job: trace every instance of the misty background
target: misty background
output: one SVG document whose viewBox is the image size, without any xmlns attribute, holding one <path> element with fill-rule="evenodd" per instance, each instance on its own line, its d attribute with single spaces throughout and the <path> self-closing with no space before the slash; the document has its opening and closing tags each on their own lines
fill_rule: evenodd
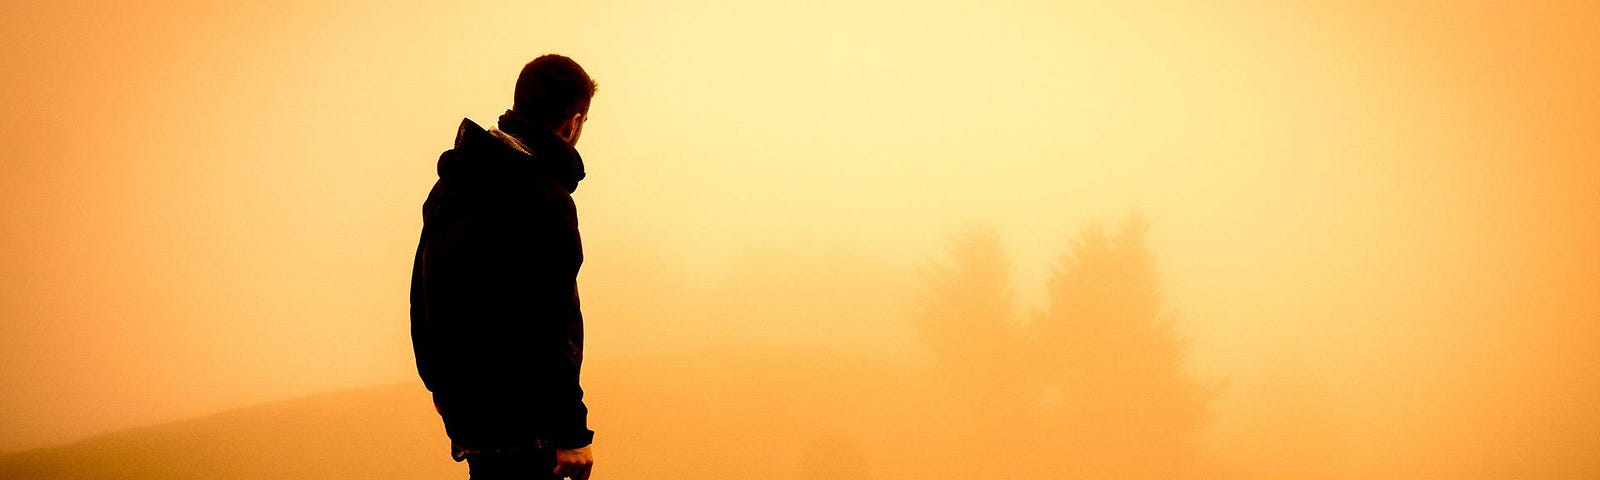
<svg viewBox="0 0 1600 480">
<path fill-rule="evenodd" d="M 1595 478 L 1600 465 L 1600 200 L 1598 7 L 1582 2 L 1519 6 L 1461 2 L 1386 4 L 955 2 L 504 2 L 463 7 L 361 2 L 171 2 L 21 2 L 0 23 L 3 68 L 0 248 L 0 471 L 70 476 L 70 464 L 126 472 L 128 462 L 172 468 L 158 477 L 258 470 L 289 478 L 300 468 L 340 468 L 328 455 L 405 460 L 389 478 L 465 474 L 448 456 L 411 362 L 405 296 L 427 188 L 462 116 L 487 123 L 508 106 L 518 67 L 541 52 L 561 52 L 579 61 L 600 84 L 580 146 L 590 174 L 576 193 L 587 258 L 580 280 L 588 332 L 585 372 L 601 476 L 675 478 L 680 471 L 720 478 L 957 478 L 976 468 L 1015 478 Z M 307 444 L 376 444 L 347 451 L 247 442 L 297 431 Z M 181 438 L 202 438 L 220 454 L 159 456 Z M 680 444 L 686 436 L 719 448 L 711 455 Z"/>
</svg>

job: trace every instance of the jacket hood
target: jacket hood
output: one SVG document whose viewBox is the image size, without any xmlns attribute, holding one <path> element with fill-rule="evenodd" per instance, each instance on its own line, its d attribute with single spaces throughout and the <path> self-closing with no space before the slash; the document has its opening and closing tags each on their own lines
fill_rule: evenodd
<svg viewBox="0 0 1600 480">
<path fill-rule="evenodd" d="M 463 119 L 459 127 L 453 148 L 442 155 L 437 165 L 438 175 L 442 180 L 472 183 L 492 182 L 532 177 L 546 177 L 560 185 L 569 193 L 575 192 L 578 184 L 586 175 L 581 157 L 573 147 L 551 133 L 543 132 L 515 136 L 497 129 L 486 129 L 469 119 Z"/>
</svg>

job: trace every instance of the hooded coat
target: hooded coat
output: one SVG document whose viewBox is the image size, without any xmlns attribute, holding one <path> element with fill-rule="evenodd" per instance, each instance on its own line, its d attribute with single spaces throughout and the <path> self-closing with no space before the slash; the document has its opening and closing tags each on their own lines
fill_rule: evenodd
<svg viewBox="0 0 1600 480">
<path fill-rule="evenodd" d="M 442 153 L 437 168 L 439 177 L 423 206 L 423 228 L 415 257 L 410 294 L 411 334 L 419 375 L 433 396 L 450 438 L 458 448 L 493 449 L 540 445 L 576 449 L 592 442 L 579 380 L 584 330 L 575 280 L 583 258 L 572 192 L 584 175 L 582 159 L 572 147 L 550 132 L 487 130 L 465 118 L 458 129 L 454 147 Z"/>
</svg>

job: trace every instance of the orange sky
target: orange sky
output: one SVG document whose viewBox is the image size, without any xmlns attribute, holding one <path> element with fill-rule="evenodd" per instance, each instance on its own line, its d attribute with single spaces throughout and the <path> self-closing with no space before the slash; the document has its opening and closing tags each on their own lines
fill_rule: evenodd
<svg viewBox="0 0 1600 480">
<path fill-rule="evenodd" d="M 1042 279 L 1071 232 L 1136 208 L 1152 218 L 1153 246 L 1197 376 L 1229 383 L 1209 435 L 1220 444 L 1254 438 L 1282 375 L 1311 371 L 1347 446 L 1342 474 L 1358 477 L 1392 461 L 1396 445 L 1431 444 L 1430 454 L 1389 473 L 1448 472 L 1451 457 L 1541 451 L 1558 462 L 1595 449 L 1600 382 L 1600 171 L 1599 8 L 1592 4 L 1349 3 L 1291 7 L 1272 2 L 1221 2 L 1187 7 L 1049 2 L 525 2 L 445 7 L 360 3 L 65 2 L 12 5 L 0 31 L 0 139 L 11 151 L 0 164 L 0 233 L 0 411 L 2 452 L 278 398 L 414 378 L 404 318 L 410 263 L 433 165 L 463 116 L 487 123 L 508 105 L 516 69 L 539 52 L 563 52 L 581 62 L 601 84 L 581 146 L 591 173 L 577 193 L 588 255 L 583 284 L 595 359 L 719 344 L 834 345 L 900 360 L 922 355 L 902 316 L 915 269 L 940 254 L 947 234 L 970 222 L 993 224 L 1011 247 L 1022 310 L 1042 309 Z M 606 309 L 673 301 L 625 287 L 639 276 L 717 293 L 732 284 L 787 291 L 798 305 L 826 295 L 882 321 L 855 331 L 760 304 L 699 317 L 623 321 Z M 802 286 L 840 264 L 879 273 L 881 295 L 821 291 Z"/>
</svg>

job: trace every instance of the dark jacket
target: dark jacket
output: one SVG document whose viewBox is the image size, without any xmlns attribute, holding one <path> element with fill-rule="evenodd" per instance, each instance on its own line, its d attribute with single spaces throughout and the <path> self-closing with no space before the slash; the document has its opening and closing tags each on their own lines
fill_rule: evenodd
<svg viewBox="0 0 1600 480">
<path fill-rule="evenodd" d="M 443 152 L 438 163 L 438 179 L 423 206 L 424 224 L 414 263 L 411 288 L 411 334 L 419 374 L 433 397 L 453 443 L 473 448 L 514 447 L 542 443 L 572 449 L 591 443 L 579 379 L 584 331 L 575 281 L 583 257 L 572 193 L 584 175 L 581 158 L 572 147 L 549 132 L 520 132 L 515 136 L 485 129 L 465 118 L 458 131 L 454 148 Z"/>
</svg>

